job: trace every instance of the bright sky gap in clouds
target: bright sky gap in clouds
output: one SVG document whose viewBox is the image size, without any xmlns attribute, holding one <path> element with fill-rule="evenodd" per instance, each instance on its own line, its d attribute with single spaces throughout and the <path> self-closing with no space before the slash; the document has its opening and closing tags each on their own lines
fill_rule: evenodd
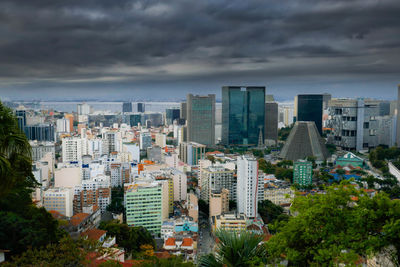
<svg viewBox="0 0 400 267">
<path fill-rule="evenodd" d="M 268 93 L 274 94 L 279 100 L 292 99 L 296 93 L 331 92 L 334 96 L 396 98 L 396 86 L 400 81 L 400 0 L 327 0 L 249 1 L 221 0 L 198 1 L 188 0 L 165 1 L 91 0 L 52 1 L 1 0 L 0 8 L 0 97 L 20 99 L 111 99 L 136 98 L 160 100 L 182 99 L 189 92 L 202 94 L 215 93 L 220 96 L 221 85 L 266 85 Z"/>
</svg>

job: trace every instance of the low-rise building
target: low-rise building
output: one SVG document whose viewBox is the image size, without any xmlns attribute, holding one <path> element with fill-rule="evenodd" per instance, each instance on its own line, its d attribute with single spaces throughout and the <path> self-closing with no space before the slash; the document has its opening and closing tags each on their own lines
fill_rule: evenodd
<svg viewBox="0 0 400 267">
<path fill-rule="evenodd" d="M 218 229 L 223 229 L 229 231 L 233 231 L 238 232 L 246 230 L 247 225 L 246 221 L 247 219 L 245 215 L 232 212 L 233 213 L 227 213 L 211 217 L 212 226 L 212 230 L 214 231 Z"/>
</svg>

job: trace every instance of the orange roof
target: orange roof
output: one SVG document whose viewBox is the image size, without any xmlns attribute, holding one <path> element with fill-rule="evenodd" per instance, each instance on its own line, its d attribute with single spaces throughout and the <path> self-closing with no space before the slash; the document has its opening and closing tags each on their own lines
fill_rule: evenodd
<svg viewBox="0 0 400 267">
<path fill-rule="evenodd" d="M 78 213 L 71 217 L 70 223 L 74 226 L 78 226 L 81 223 L 88 217 L 91 215 L 87 213 Z"/>
<path fill-rule="evenodd" d="M 168 246 L 174 246 L 175 244 L 175 238 L 170 238 L 172 237 L 168 238 L 165 242 L 165 245 Z"/>
<path fill-rule="evenodd" d="M 98 241 L 103 235 L 107 233 L 106 231 L 95 228 L 94 229 L 90 229 L 86 231 L 81 234 L 83 236 L 87 236 L 89 239 Z"/>
<path fill-rule="evenodd" d="M 358 197 L 354 196 L 350 198 L 354 201 L 358 201 Z"/>
<path fill-rule="evenodd" d="M 193 245 L 193 241 L 192 238 L 184 238 L 181 246 L 184 247 L 189 247 Z"/>
<path fill-rule="evenodd" d="M 211 152 L 207 152 L 206 155 L 212 155 L 219 154 L 223 154 L 223 152 L 218 151 L 215 151 Z"/>
</svg>

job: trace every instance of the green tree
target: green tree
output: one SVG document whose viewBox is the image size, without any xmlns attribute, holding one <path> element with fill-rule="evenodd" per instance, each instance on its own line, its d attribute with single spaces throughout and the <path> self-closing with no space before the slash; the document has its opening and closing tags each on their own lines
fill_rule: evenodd
<svg viewBox="0 0 400 267">
<path fill-rule="evenodd" d="M 62 238 L 58 244 L 50 244 L 42 248 L 30 248 L 19 256 L 13 257 L 12 262 L 5 262 L 2 266 L 8 267 L 9 266 L 46 266 L 63 267 L 87 266 L 90 260 L 86 257 L 89 253 L 94 252 L 101 253 L 105 251 L 98 243 L 93 241 L 80 239 L 75 241 L 68 237 Z"/>
<path fill-rule="evenodd" d="M 64 233 L 58 227 L 58 222 L 43 208 L 38 208 L 32 204 L 31 194 L 34 188 L 39 185 L 32 174 L 32 169 L 31 148 L 26 137 L 18 128 L 17 121 L 11 110 L 0 103 L 0 210 L 0 245 L 2 249 L 11 250 L 10 255 L 17 255 L 27 250 L 30 245 L 39 248 L 51 243 L 57 242 Z"/>
<path fill-rule="evenodd" d="M 111 221 L 109 222 L 102 222 L 99 227 L 101 229 L 107 231 L 107 235 L 111 236 L 115 236 L 117 244 L 124 248 L 128 254 L 142 251 L 141 250 L 141 245 L 150 245 L 155 246 L 154 241 L 150 233 L 145 228 L 140 226 L 136 227 L 130 227 L 126 224 L 122 224 L 117 221 Z"/>
<path fill-rule="evenodd" d="M 275 172 L 276 167 L 271 163 L 266 161 L 266 160 L 262 158 L 258 160 L 259 164 L 259 169 L 261 169 L 264 173 L 269 174 L 274 174 Z"/>
<path fill-rule="evenodd" d="M 264 222 L 268 224 L 272 223 L 277 219 L 285 220 L 288 219 L 284 216 L 279 216 L 283 214 L 284 210 L 281 206 L 277 205 L 276 205 L 269 200 L 263 200 L 265 201 L 260 201 L 258 204 L 258 212 L 262 218 Z"/>
<path fill-rule="evenodd" d="M 124 213 L 125 211 L 124 204 L 123 206 L 124 196 L 124 191 L 123 187 L 119 186 L 120 187 L 116 187 L 112 188 L 111 193 L 111 202 L 107 207 L 107 211 L 109 211 L 115 213 Z"/>
<path fill-rule="evenodd" d="M 343 263 L 353 265 L 362 257 L 378 253 L 391 245 L 395 246 L 395 257 L 400 260 L 400 200 L 390 200 L 386 194 L 380 193 L 371 199 L 363 190 L 359 190 L 348 181 L 343 181 L 340 185 L 328 187 L 325 194 L 319 194 L 304 196 L 296 196 L 291 209 L 297 215 L 290 218 L 288 222 L 281 224 L 276 235 L 271 238 L 267 244 L 267 249 L 271 262 L 278 262 L 284 259 L 288 260 L 290 266 L 330 266 L 334 263 Z"/>
<path fill-rule="evenodd" d="M 259 243 L 263 240 L 263 236 L 258 235 L 250 232 L 244 231 L 239 233 L 222 230 L 218 230 L 215 235 L 219 240 L 215 254 L 209 254 L 201 257 L 198 266 L 203 267 L 226 266 L 233 267 L 238 266 L 242 267 L 251 266 L 258 266 L 265 261 L 266 249 Z"/>
</svg>

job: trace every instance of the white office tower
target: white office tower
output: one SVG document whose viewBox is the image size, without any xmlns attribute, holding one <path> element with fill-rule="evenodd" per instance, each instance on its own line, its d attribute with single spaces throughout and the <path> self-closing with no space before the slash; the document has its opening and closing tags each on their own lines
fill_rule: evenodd
<svg viewBox="0 0 400 267">
<path fill-rule="evenodd" d="M 52 189 L 48 189 L 44 192 L 43 201 L 43 207 L 48 211 L 52 210 L 58 212 L 67 217 L 71 217 L 73 214 L 73 190 L 70 188 L 50 188 Z"/>
<path fill-rule="evenodd" d="M 133 162 L 140 163 L 140 148 L 138 143 L 132 143 L 125 142 L 122 146 L 122 151 L 128 153 L 129 155 L 129 162 Z"/>
<path fill-rule="evenodd" d="M 95 159 L 98 159 L 103 153 L 103 140 L 99 138 L 94 138 L 96 139 L 88 139 L 88 143 L 87 141 L 88 147 L 88 154 L 92 156 L 94 160 Z"/>
<path fill-rule="evenodd" d="M 57 132 L 60 133 L 65 133 L 70 132 L 70 121 L 69 119 L 61 118 L 63 119 L 58 119 L 56 123 L 57 128 Z"/>
<path fill-rule="evenodd" d="M 62 138 L 62 156 L 63 162 L 80 161 L 82 157 L 82 155 L 84 155 L 88 154 L 88 152 L 87 139 L 81 138 L 72 137 Z"/>
<path fill-rule="evenodd" d="M 103 149 L 103 154 L 107 154 L 108 155 L 113 152 L 119 152 L 119 144 L 118 133 L 113 131 L 108 131 L 102 134 L 103 143 L 102 144 L 103 146 L 102 151 Z"/>
<path fill-rule="evenodd" d="M 237 159 L 237 200 L 238 212 L 245 214 L 248 218 L 252 218 L 256 217 L 257 211 L 257 195 L 258 173 L 258 163 L 256 159 L 252 156 L 247 155 L 243 155 Z"/>
<path fill-rule="evenodd" d="M 151 141 L 152 141 L 151 134 L 148 132 L 141 132 L 140 135 L 140 149 L 142 150 L 146 150 L 147 148 L 152 146 Z"/>
</svg>

